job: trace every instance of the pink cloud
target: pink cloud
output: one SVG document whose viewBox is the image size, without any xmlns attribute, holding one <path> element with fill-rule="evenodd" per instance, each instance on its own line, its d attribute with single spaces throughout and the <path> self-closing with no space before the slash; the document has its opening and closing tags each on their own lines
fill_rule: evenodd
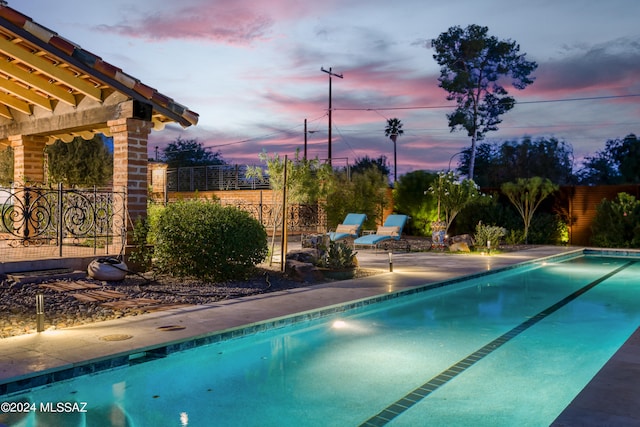
<svg viewBox="0 0 640 427">
<path fill-rule="evenodd" d="M 296 19 L 302 16 L 315 14 L 314 9 L 320 7 L 312 3 L 300 2 L 293 0 L 282 0 L 274 2 L 264 2 L 253 0 L 234 0 L 233 2 L 223 1 L 198 0 L 189 2 L 185 5 L 172 6 L 162 10 L 136 17 L 135 13 L 132 19 L 126 18 L 120 23 L 112 25 L 100 25 L 99 29 L 106 32 L 115 32 L 126 36 L 151 40 L 184 39 L 206 40 L 237 45 L 247 45 L 257 40 L 269 38 L 276 21 Z"/>
</svg>

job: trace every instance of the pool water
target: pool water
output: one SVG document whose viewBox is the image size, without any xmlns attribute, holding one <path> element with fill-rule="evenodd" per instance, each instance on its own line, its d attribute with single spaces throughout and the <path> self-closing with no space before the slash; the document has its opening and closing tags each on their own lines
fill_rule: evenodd
<svg viewBox="0 0 640 427">
<path fill-rule="evenodd" d="M 34 402 L 87 402 L 87 412 L 70 414 L 32 414 L 21 422 L 28 427 L 45 415 L 64 426 L 347 426 L 370 425 L 414 426 L 539 426 L 550 424 L 640 324 L 640 263 L 628 258 L 584 256 L 562 262 L 533 264 L 364 307 L 346 313 L 172 354 L 165 358 L 81 377 L 10 397 L 13 401 L 22 398 Z"/>
</svg>

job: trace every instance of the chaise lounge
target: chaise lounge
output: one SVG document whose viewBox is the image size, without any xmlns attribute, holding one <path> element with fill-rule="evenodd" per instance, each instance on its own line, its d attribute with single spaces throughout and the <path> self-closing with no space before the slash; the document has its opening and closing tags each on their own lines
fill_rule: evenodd
<svg viewBox="0 0 640 427">
<path fill-rule="evenodd" d="M 371 246 L 376 247 L 380 243 L 389 240 L 400 240 L 404 226 L 408 218 L 407 215 L 392 214 L 387 217 L 383 225 L 378 227 L 378 228 L 374 234 L 365 235 L 354 240 L 354 246 Z"/>
<path fill-rule="evenodd" d="M 356 238 L 359 236 L 362 226 L 364 222 L 367 218 L 366 214 L 349 213 L 345 218 L 342 223 L 338 225 L 335 231 L 328 233 L 330 241 L 336 241 L 348 238 Z"/>
</svg>

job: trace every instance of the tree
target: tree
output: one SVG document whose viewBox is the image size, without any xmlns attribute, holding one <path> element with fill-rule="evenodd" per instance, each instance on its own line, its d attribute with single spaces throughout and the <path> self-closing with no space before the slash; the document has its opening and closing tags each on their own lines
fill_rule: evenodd
<svg viewBox="0 0 640 427">
<path fill-rule="evenodd" d="M 402 129 L 403 124 L 402 124 L 400 119 L 396 118 L 392 118 L 387 120 L 387 124 L 384 131 L 386 136 L 392 140 L 394 149 L 394 184 L 397 180 L 397 154 L 396 145 L 397 137 L 405 132 Z"/>
<path fill-rule="evenodd" d="M 222 165 L 226 163 L 223 159 L 220 151 L 212 152 L 195 139 L 183 139 L 180 137 L 166 146 L 163 151 L 164 159 L 169 168 L 216 165 Z"/>
<path fill-rule="evenodd" d="M 113 155 L 107 147 L 106 142 L 101 135 L 95 135 L 90 141 L 76 136 L 69 144 L 58 139 L 54 144 L 46 146 L 45 151 L 48 161 L 48 177 L 49 183 L 62 183 L 67 186 L 103 186 L 109 183 L 113 174 Z"/>
<path fill-rule="evenodd" d="M 0 151 L 0 186 L 8 186 L 14 180 L 13 171 L 13 161 L 14 163 L 13 151 L 11 147 L 6 147 Z"/>
<path fill-rule="evenodd" d="M 445 224 L 444 233 L 447 233 L 453 221 L 460 211 L 474 202 L 479 199 L 480 193 L 476 184 L 470 179 L 459 180 L 457 176 L 451 171 L 446 173 L 440 173 L 438 177 L 429 189 L 430 192 L 435 195 L 438 201 L 438 221 L 440 221 L 441 213 L 444 214 L 444 218 Z"/>
<path fill-rule="evenodd" d="M 354 212 L 362 213 L 367 215 L 367 219 L 364 224 L 364 228 L 374 228 L 382 214 L 383 209 L 387 202 L 388 177 L 375 166 L 352 173 L 350 179 L 344 171 L 334 172 L 332 177 L 328 179 L 325 208 L 329 228 L 333 228 L 343 220 L 347 213 Z"/>
<path fill-rule="evenodd" d="M 621 183 L 621 178 L 618 172 L 615 162 L 612 157 L 612 153 L 607 150 L 603 151 L 599 151 L 593 156 L 586 156 L 583 161 L 582 167 L 577 173 L 577 179 L 580 184 L 589 185 L 611 185 Z"/>
<path fill-rule="evenodd" d="M 270 156 L 266 151 L 260 153 L 259 158 L 266 166 L 272 193 L 272 202 L 274 206 L 272 242 L 270 252 L 274 252 L 276 232 L 282 218 L 283 193 L 286 185 L 287 203 L 292 202 L 308 204 L 315 203 L 326 194 L 326 184 L 332 173 L 331 165 L 321 163 L 317 158 L 312 160 L 300 157 L 299 150 L 296 150 L 294 159 L 282 158 L 276 153 Z M 262 179 L 263 171 L 261 167 L 255 166 L 249 166 L 246 172 L 246 177 Z M 285 183 L 285 166 L 287 174 Z"/>
<path fill-rule="evenodd" d="M 585 157 L 582 168 L 578 173 L 580 182 L 584 184 L 631 184 L 640 183 L 640 141 L 635 134 L 630 134 L 622 139 L 607 140 L 604 151 L 598 151 L 594 157 Z"/>
<path fill-rule="evenodd" d="M 502 192 L 506 195 L 519 212 L 524 222 L 524 238 L 526 244 L 528 233 L 534 213 L 544 199 L 552 193 L 558 190 L 559 186 L 552 183 L 549 179 L 538 177 L 532 178 L 519 178 L 514 182 L 510 182 L 504 183 L 501 187 Z"/>
<path fill-rule="evenodd" d="M 388 177 L 390 173 L 390 170 L 388 165 L 386 156 L 382 155 L 376 159 L 372 159 L 367 156 L 360 158 L 356 158 L 354 165 L 350 169 L 352 174 L 358 173 L 362 173 L 372 167 L 374 167 L 379 170 L 381 174 Z"/>
<path fill-rule="evenodd" d="M 514 181 L 518 178 L 530 178 L 536 176 L 549 179 L 554 183 L 562 185 L 570 184 L 574 181 L 573 172 L 573 149 L 571 145 L 555 138 L 541 138 L 533 139 L 527 136 L 520 140 L 506 141 L 500 144 L 496 143 L 481 143 L 477 145 L 476 166 L 480 166 L 476 170 L 475 182 L 482 187 L 498 187 L 505 182 Z M 467 173 L 471 155 L 470 148 L 463 151 L 459 169 L 463 173 Z"/>
<path fill-rule="evenodd" d="M 399 213 L 405 214 L 411 217 L 411 221 L 406 224 L 405 228 L 409 234 L 418 235 L 426 235 L 429 229 L 430 223 L 436 220 L 437 212 L 437 200 L 433 195 L 428 192 L 425 198 L 425 188 L 429 188 L 438 179 L 438 174 L 420 170 L 402 175 L 396 184 L 393 190 L 394 210 Z"/>
<path fill-rule="evenodd" d="M 433 57 L 441 67 L 439 81 L 439 86 L 448 92 L 447 100 L 456 100 L 457 105 L 455 110 L 447 115 L 451 130 L 465 129 L 471 139 L 471 153 L 469 165 L 469 180 L 474 178 L 476 142 L 483 139 L 486 132 L 497 130 L 497 125 L 502 121 L 500 116 L 512 109 L 516 101 L 501 84 L 504 78 L 510 77 L 512 85 L 517 89 L 523 89 L 533 82 L 534 78 L 529 75 L 538 67 L 535 62 L 525 60 L 525 54 L 519 54 L 520 46 L 511 40 L 499 40 L 493 36 L 488 36 L 488 28 L 477 25 L 471 25 L 464 29 L 456 26 L 441 34 L 432 44 L 436 52 Z"/>
</svg>

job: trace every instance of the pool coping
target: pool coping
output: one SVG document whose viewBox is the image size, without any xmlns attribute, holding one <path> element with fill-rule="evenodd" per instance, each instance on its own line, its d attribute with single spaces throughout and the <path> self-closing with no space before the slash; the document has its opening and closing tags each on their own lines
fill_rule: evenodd
<svg viewBox="0 0 640 427">
<path fill-rule="evenodd" d="M 565 260 L 585 255 L 596 256 L 607 256 L 640 257 L 640 251 L 587 249 L 583 248 L 515 263 L 491 270 L 476 272 L 395 291 L 366 297 L 249 323 L 224 329 L 207 332 L 164 342 L 108 354 L 76 362 L 72 362 L 41 370 L 31 372 L 5 379 L 0 379 L 0 396 L 10 396 L 54 383 L 97 372 L 142 363 L 146 361 L 165 357 L 170 354 L 220 342 L 282 328 L 303 322 L 316 320 L 386 301 L 449 286 L 463 281 L 524 267 L 528 265 Z"/>
</svg>

